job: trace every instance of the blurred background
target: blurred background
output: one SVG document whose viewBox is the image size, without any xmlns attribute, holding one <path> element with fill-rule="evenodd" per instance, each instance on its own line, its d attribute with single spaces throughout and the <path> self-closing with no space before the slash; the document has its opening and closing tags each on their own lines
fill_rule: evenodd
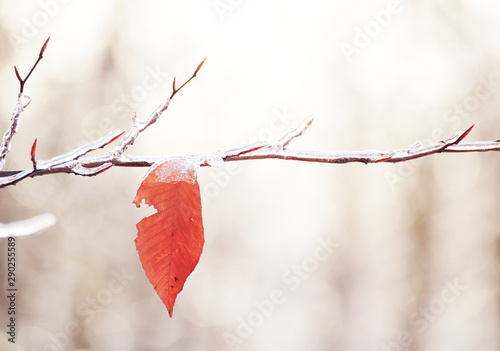
<svg viewBox="0 0 500 351">
<path fill-rule="evenodd" d="M 200 260 L 177 299 L 172 320 L 144 273 L 135 250 L 136 222 L 153 211 L 131 204 L 146 168 L 115 168 L 91 178 L 55 174 L 26 180 L 0 191 L 0 222 L 8 223 L 50 211 L 57 216 L 57 225 L 38 235 L 17 240 L 17 344 L 7 342 L 6 327 L 0 328 L 0 350 L 290 350 L 500 350 L 500 326 L 500 161 L 498 153 L 436 155 L 403 164 L 354 164 L 334 165 L 275 160 L 247 161 L 200 169 L 199 180 L 202 195 L 206 244 Z M 49 0 L 26 1 L 0 0 L 0 133 L 6 131 L 19 89 L 13 66 L 26 76 L 47 36 L 52 36 L 43 59 L 24 89 L 31 98 L 7 159 L 6 171 L 31 167 L 29 153 L 33 139 L 38 138 L 37 158 L 46 160 L 118 129 L 129 130 L 132 110 L 145 119 L 170 93 L 174 75 L 178 83 L 190 77 L 203 58 L 208 58 L 198 76 L 178 94 L 159 122 L 141 134 L 129 152 L 135 155 L 155 155 L 228 149 L 256 140 L 275 140 L 312 114 L 316 119 L 308 131 L 290 144 L 290 148 L 323 151 L 406 148 L 416 141 L 439 141 L 475 123 L 467 141 L 500 139 L 500 82 L 499 1 L 446 1 L 252 1 L 230 0 L 133 2 Z M 7 241 L 0 240 L 1 324 L 7 325 Z"/>
</svg>

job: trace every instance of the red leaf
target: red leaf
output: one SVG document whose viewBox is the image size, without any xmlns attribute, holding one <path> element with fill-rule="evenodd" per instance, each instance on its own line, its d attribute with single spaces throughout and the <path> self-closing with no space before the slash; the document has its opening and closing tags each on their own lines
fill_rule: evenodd
<svg viewBox="0 0 500 351">
<path fill-rule="evenodd" d="M 196 176 L 197 171 L 194 165 L 188 161 L 179 159 L 167 161 L 152 170 L 142 182 L 138 190 L 134 203 L 139 207 L 142 200 L 156 208 L 158 212 L 148 217 L 144 218 L 137 224 L 138 236 L 135 240 L 137 250 L 146 275 L 168 310 L 170 317 L 172 317 L 173 308 L 177 295 L 182 289 L 187 278 L 195 268 L 202 252 L 204 241 L 204 233 L 202 221 L 200 191 Z"/>
</svg>

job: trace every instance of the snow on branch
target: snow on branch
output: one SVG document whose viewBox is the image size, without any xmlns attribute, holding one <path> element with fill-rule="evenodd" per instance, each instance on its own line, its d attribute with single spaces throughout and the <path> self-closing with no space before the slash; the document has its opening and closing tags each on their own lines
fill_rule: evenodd
<svg viewBox="0 0 500 351">
<path fill-rule="evenodd" d="M 168 108 L 174 96 L 198 74 L 205 61 L 204 59 L 198 66 L 190 78 L 177 88 L 175 78 L 173 79 L 171 95 L 145 120 L 139 120 L 134 112 L 132 116 L 132 126 L 129 132 L 123 136 L 124 132 L 120 130 L 116 130 L 101 138 L 84 145 L 72 151 L 48 160 L 35 160 L 36 140 L 32 147 L 31 154 L 32 168 L 20 171 L 0 171 L 0 188 L 12 185 L 28 177 L 32 177 L 58 173 L 70 173 L 83 176 L 94 176 L 114 166 L 123 167 L 149 167 L 159 162 L 177 158 L 188 159 L 203 166 L 217 166 L 224 162 L 264 159 L 274 159 L 291 160 L 322 163 L 344 163 L 359 162 L 367 164 L 385 162 L 394 163 L 407 161 L 435 154 L 447 152 L 477 152 L 500 151 L 500 140 L 481 142 L 463 142 L 473 126 L 446 139 L 425 145 L 418 141 L 407 148 L 389 151 L 379 151 L 375 150 L 359 151 L 322 152 L 295 150 L 288 147 L 291 141 L 301 136 L 311 125 L 315 118 L 309 116 L 295 129 L 287 133 L 280 139 L 273 143 L 261 141 L 242 147 L 221 151 L 172 155 L 159 157 L 141 156 L 136 156 L 125 153 L 126 149 L 135 142 L 141 132 L 156 122 Z M 22 90 L 27 79 L 41 59 L 47 44 L 48 38 L 40 52 L 39 58 L 26 78 L 22 80 L 16 68 L 16 74 L 21 84 L 21 92 L 13 114 L 14 123 L 9 128 L 0 149 L 0 169 L 10 146 L 10 142 L 13 133 L 17 128 L 19 117 L 27 105 Z M 101 154 L 91 155 L 86 155 L 111 143 L 121 137 L 122 138 L 112 150 Z"/>
</svg>

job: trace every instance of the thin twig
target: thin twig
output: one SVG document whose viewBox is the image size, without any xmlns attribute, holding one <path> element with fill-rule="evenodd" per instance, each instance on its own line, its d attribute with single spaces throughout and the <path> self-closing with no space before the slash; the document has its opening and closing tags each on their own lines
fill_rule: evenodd
<svg viewBox="0 0 500 351">
<path fill-rule="evenodd" d="M 305 119 L 304 119 L 298 127 L 287 134 L 279 140 L 279 143 L 283 148 L 287 146 L 293 139 L 298 137 L 302 135 L 312 123 L 314 121 L 314 117 L 309 117 Z"/>
<path fill-rule="evenodd" d="M 155 161 L 134 160 L 125 154 L 125 150 L 134 143 L 141 132 L 156 122 L 161 115 L 167 110 L 173 97 L 196 76 L 206 60 L 205 58 L 197 67 L 191 77 L 187 80 L 177 89 L 175 85 L 175 77 L 173 81 L 173 90 L 169 98 L 164 102 L 145 120 L 139 120 L 134 112 L 132 116 L 132 126 L 130 130 L 114 149 L 101 155 L 84 157 L 88 152 L 104 147 L 115 140 L 125 132 L 117 130 L 110 133 L 102 138 L 84 145 L 72 151 L 45 161 L 34 161 L 34 154 L 36 147 L 35 143 L 32 149 L 31 158 L 33 164 L 33 168 L 22 171 L 12 172 L 0 172 L 0 188 L 10 185 L 15 184 L 25 178 L 39 176 L 46 174 L 61 173 L 71 173 L 83 176 L 91 176 L 96 175 L 108 169 L 113 166 L 120 166 L 131 165 L 136 167 L 151 166 Z M 215 160 L 221 160 L 217 153 L 213 153 L 205 158 L 201 157 L 207 165 L 214 164 Z M 48 41 L 48 39 L 40 53 L 38 63 L 42 56 Z M 20 78 L 16 68 L 16 73 L 20 81 L 24 81 Z M 201 158 L 198 156 L 192 155 L 197 160 Z"/>
<path fill-rule="evenodd" d="M 2 142 L 0 146 L 0 170 L 5 167 L 5 159 L 8 152 L 10 151 L 12 139 L 17 130 L 20 123 L 21 114 L 31 101 L 29 97 L 23 93 L 25 84 L 38 64 L 41 60 L 48 44 L 50 37 L 47 38 L 40 51 L 38 58 L 27 75 L 24 79 L 22 79 L 16 66 L 14 66 L 15 73 L 20 83 L 20 91 L 18 95 L 18 99 L 11 118 L 11 122 L 9 127 L 3 137 Z"/>
<path fill-rule="evenodd" d="M 132 118 L 132 127 L 125 137 L 124 137 L 113 151 L 117 155 L 123 154 L 127 147 L 133 144 L 141 132 L 142 132 L 151 125 L 155 123 L 158 119 L 168 108 L 173 97 L 188 83 L 195 77 L 203 65 L 206 59 L 206 57 L 199 65 L 191 77 L 182 84 L 180 88 L 176 88 L 175 85 L 176 78 L 174 76 L 172 87 L 172 92 L 169 98 L 164 102 L 144 121 L 140 121 L 137 117 L 135 112 L 133 113 Z"/>
<path fill-rule="evenodd" d="M 14 66 L 15 72 L 18 79 L 20 83 L 20 93 L 23 93 L 24 87 L 25 84 L 38 64 L 42 59 L 47 46 L 50 39 L 50 35 L 46 40 L 41 49 L 39 53 L 38 59 L 36 61 L 27 75 L 24 79 L 22 79 L 18 71 L 16 66 Z"/>
<path fill-rule="evenodd" d="M 5 167 L 6 157 L 11 148 L 11 144 L 13 136 L 17 132 L 20 121 L 20 117 L 24 110 L 30 103 L 30 98 L 22 93 L 19 93 L 17 101 L 13 112 L 11 117 L 11 121 L 9 127 L 5 133 L 3 137 L 2 142 L 0 146 L 0 170 Z"/>
<path fill-rule="evenodd" d="M 367 164 L 384 162 L 391 163 L 405 162 L 410 160 L 444 152 L 477 152 L 500 151 L 500 142 L 498 141 L 467 143 L 460 143 L 467 135 L 474 126 L 470 126 L 467 130 L 458 132 L 454 136 L 439 142 L 423 145 L 418 141 L 408 148 L 390 151 L 378 151 L 374 150 L 362 151 L 342 151 L 330 153 L 309 151 L 295 150 L 286 148 L 280 149 L 276 149 L 271 146 L 243 154 L 233 155 L 228 155 L 222 158 L 225 161 L 236 161 L 266 159 L 274 159 L 291 160 L 322 163 L 347 163 L 358 162 Z M 288 142 L 301 135 L 298 131 L 303 131 L 304 121 L 298 128 L 286 135 L 291 137 L 284 138 Z"/>
<path fill-rule="evenodd" d="M 123 134 L 122 130 L 116 130 L 99 139 L 86 144 L 74 150 L 47 160 L 37 161 L 35 167 L 23 171 L 13 172 L 0 172 L 0 188 L 9 185 L 15 184 L 21 180 L 31 176 L 32 177 L 46 174 L 59 173 L 71 173 L 88 176 L 97 174 L 114 165 L 106 161 L 105 154 L 101 156 L 97 165 L 89 165 L 91 163 L 80 158 L 90 152 L 106 146 Z M 86 172 L 80 167 L 85 167 L 90 169 Z"/>
<path fill-rule="evenodd" d="M 184 86 L 188 84 L 192 79 L 196 77 L 197 73 L 199 72 L 203 65 L 206 60 L 206 59 L 207 58 L 203 59 L 196 69 L 192 76 L 186 81 L 182 84 L 180 88 L 176 89 L 175 85 L 176 79 L 174 76 L 172 87 L 173 87 L 173 90 L 171 94 L 170 99 L 172 99 L 177 92 L 181 90 Z"/>
<path fill-rule="evenodd" d="M 36 157 L 36 153 L 37 139 L 36 137 L 32 145 L 30 155 L 31 160 L 33 165 L 33 169 L 37 170 Z"/>
</svg>

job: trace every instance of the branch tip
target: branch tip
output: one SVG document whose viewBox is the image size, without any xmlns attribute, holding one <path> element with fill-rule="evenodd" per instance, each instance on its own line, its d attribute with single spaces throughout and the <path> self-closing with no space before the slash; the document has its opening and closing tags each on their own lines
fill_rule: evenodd
<svg viewBox="0 0 500 351">
<path fill-rule="evenodd" d="M 307 127 L 309 127 L 313 122 L 315 118 L 314 116 L 309 116 L 311 117 L 307 117 L 306 120 Z"/>
<path fill-rule="evenodd" d="M 35 158 L 37 143 L 37 139 L 36 137 L 32 145 L 30 154 L 32 163 L 33 165 L 33 169 L 35 170 L 37 169 L 36 164 L 36 158 Z"/>
<path fill-rule="evenodd" d="M 20 93 L 23 93 L 24 87 L 25 84 L 32 73 L 38 64 L 42 59 L 47 46 L 50 39 L 50 35 L 47 40 L 44 43 L 40 51 L 38 59 L 36 61 L 29 72 L 24 79 L 21 78 L 18 71 L 17 70 L 16 65 L 15 68 L 16 74 L 20 82 Z"/>
<path fill-rule="evenodd" d="M 279 144 L 283 147 L 286 147 L 293 139 L 298 137 L 302 135 L 308 128 L 312 123 L 314 121 L 314 117 L 312 116 L 308 116 L 310 117 L 305 118 L 296 129 L 288 133 L 279 140 Z"/>
<path fill-rule="evenodd" d="M 43 55 L 46 49 L 50 39 L 50 35 L 44 43 L 40 51 L 39 55 L 39 59 L 42 59 L 43 57 Z"/>
<path fill-rule="evenodd" d="M 192 76 L 187 80 L 178 88 L 175 87 L 175 78 L 174 76 L 173 86 L 173 90 L 169 98 L 170 99 L 171 99 L 185 86 L 194 78 L 195 78 L 197 74 L 201 68 L 204 63 L 206 59 L 206 57 L 198 66 Z"/>
<path fill-rule="evenodd" d="M 193 75 L 193 77 L 196 76 L 199 71 L 203 65 L 207 58 L 204 58 L 198 66 L 195 71 Z"/>
<path fill-rule="evenodd" d="M 467 137 L 467 136 L 471 131 L 474 128 L 475 124 L 472 124 L 466 131 L 462 133 L 462 134 L 458 139 L 456 142 L 457 145 L 460 141 L 461 141 Z"/>
<path fill-rule="evenodd" d="M 19 82 L 22 82 L 23 80 L 20 75 L 18 70 L 16 66 L 14 65 L 15 72 L 17 79 L 18 77 Z"/>
</svg>

